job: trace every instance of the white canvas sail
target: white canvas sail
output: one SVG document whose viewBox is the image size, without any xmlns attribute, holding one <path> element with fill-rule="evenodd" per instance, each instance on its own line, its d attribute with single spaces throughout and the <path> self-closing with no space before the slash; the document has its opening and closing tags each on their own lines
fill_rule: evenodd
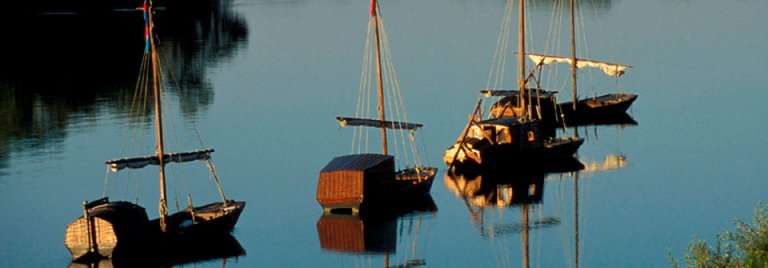
<svg viewBox="0 0 768 268">
<path fill-rule="evenodd" d="M 607 62 L 603 62 L 586 59 L 576 59 L 577 64 L 576 65 L 577 68 L 597 68 L 609 76 L 613 76 L 617 77 L 623 75 L 627 69 L 631 67 L 631 66 Z M 554 56 L 535 54 L 527 54 L 530 60 L 534 62 L 537 66 L 540 65 L 556 63 L 564 63 L 572 65 L 572 59 L 566 57 Z"/>
</svg>

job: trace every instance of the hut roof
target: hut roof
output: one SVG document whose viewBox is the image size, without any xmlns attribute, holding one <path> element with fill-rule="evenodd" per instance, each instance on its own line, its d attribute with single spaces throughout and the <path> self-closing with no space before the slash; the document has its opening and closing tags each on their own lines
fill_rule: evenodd
<svg viewBox="0 0 768 268">
<path fill-rule="evenodd" d="M 330 161 L 321 171 L 322 172 L 338 171 L 347 170 L 347 171 L 354 170 L 363 171 L 377 166 L 387 161 L 393 161 L 394 157 L 390 155 L 374 154 L 354 154 L 352 155 L 348 155 L 337 157 Z"/>
</svg>

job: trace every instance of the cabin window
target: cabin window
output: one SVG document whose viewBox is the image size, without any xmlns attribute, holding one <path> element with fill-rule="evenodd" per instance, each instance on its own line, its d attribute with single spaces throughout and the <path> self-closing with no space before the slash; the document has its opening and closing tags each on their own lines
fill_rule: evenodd
<svg viewBox="0 0 768 268">
<path fill-rule="evenodd" d="M 533 131 L 528 131 L 527 135 L 528 137 L 528 141 L 531 142 L 535 141 L 535 135 Z"/>
<path fill-rule="evenodd" d="M 501 129 L 497 136 L 497 142 L 500 143 L 509 143 L 510 141 L 509 133 L 507 129 Z"/>
</svg>

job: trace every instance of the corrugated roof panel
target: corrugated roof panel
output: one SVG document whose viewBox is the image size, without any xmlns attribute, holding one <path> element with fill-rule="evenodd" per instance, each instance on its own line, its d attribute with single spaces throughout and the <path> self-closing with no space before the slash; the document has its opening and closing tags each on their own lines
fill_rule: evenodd
<svg viewBox="0 0 768 268">
<path fill-rule="evenodd" d="M 337 157 L 330 161 L 321 171 L 322 172 L 349 170 L 363 171 L 377 166 L 387 161 L 393 161 L 394 157 L 390 155 L 374 154 L 355 154 L 351 155 L 348 155 Z"/>
</svg>

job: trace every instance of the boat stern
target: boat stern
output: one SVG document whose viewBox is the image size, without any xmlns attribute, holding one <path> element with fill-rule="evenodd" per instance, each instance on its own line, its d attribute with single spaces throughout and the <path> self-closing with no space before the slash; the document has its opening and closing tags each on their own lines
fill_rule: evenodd
<svg viewBox="0 0 768 268">
<path fill-rule="evenodd" d="M 92 258 L 106 258 L 111 256 L 117 244 L 118 240 L 113 224 L 103 219 L 96 217 L 80 217 L 67 225 L 65 237 L 65 245 L 70 252 L 74 261 Z"/>
</svg>

